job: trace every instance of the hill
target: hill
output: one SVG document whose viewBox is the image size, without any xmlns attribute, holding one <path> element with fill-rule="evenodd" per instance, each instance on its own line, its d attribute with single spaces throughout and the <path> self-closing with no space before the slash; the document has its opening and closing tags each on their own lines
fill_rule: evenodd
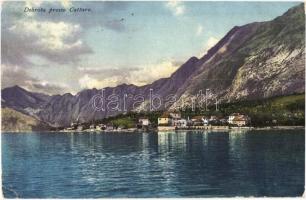
<svg viewBox="0 0 306 200">
<path fill-rule="evenodd" d="M 50 130 L 50 126 L 30 116 L 28 116 L 24 114 L 9 108 L 2 108 L 1 113 L 1 130 L 5 132 L 6 131 L 14 132 L 27 131 L 39 131 Z"/>
</svg>

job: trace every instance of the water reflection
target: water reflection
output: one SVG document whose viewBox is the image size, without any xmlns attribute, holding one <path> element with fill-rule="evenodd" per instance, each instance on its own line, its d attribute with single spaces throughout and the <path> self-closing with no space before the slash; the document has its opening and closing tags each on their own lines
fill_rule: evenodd
<svg viewBox="0 0 306 200">
<path fill-rule="evenodd" d="M 304 135 L 302 131 L 267 131 L 237 131 L 225 132 L 193 131 L 181 131 L 177 132 L 141 133 L 56 133 L 2 134 L 3 187 L 11 189 L 3 189 L 7 198 L 17 196 L 9 190 L 18 191 L 19 197 L 28 198 L 60 198 L 135 197 L 188 197 L 231 196 L 297 196 L 303 192 L 304 184 Z"/>
</svg>

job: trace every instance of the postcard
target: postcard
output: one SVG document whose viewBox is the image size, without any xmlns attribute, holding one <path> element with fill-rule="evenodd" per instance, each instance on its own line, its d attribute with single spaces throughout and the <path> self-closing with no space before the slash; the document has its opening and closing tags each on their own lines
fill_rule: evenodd
<svg viewBox="0 0 306 200">
<path fill-rule="evenodd" d="M 40 199 L 139 198 L 302 197 L 305 190 L 305 4 L 301 1 L 247 1 L 49 1 L 2 1 L 1 6 L 1 152 L 2 192 L 3 198 Z"/>
</svg>

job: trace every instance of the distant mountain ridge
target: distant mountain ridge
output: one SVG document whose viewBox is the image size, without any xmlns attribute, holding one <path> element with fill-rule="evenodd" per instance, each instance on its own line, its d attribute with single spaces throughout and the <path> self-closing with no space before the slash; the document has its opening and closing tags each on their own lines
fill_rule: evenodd
<svg viewBox="0 0 306 200">
<path fill-rule="evenodd" d="M 295 93 L 304 93 L 305 89 L 305 24 L 304 3 L 290 9 L 283 15 L 267 22 L 258 22 L 232 28 L 224 37 L 201 58 L 192 57 L 168 78 L 164 78 L 157 80 L 151 84 L 139 87 L 134 85 L 123 84 L 115 87 L 109 87 L 102 89 L 90 89 L 84 90 L 74 95 L 69 94 L 48 96 L 43 94 L 29 92 L 17 86 L 2 90 L 2 104 L 18 111 L 35 117 L 54 126 L 67 126 L 73 121 L 85 122 L 118 114 L 127 111 L 95 111 L 92 106 L 92 98 L 96 95 L 100 95 L 103 90 L 105 97 L 115 93 L 121 97 L 125 94 L 142 95 L 148 98 L 151 91 L 164 98 L 171 93 L 178 98 L 175 104 L 168 105 L 165 107 L 175 109 L 179 106 L 191 104 L 191 96 L 197 94 L 199 90 L 209 89 L 213 99 L 217 98 L 224 102 L 264 98 L 281 95 L 287 95 Z M 128 111 L 133 110 L 133 101 L 128 101 L 125 105 Z M 147 99 L 142 105 L 147 106 Z M 123 103 L 120 101 L 121 108 Z"/>
</svg>

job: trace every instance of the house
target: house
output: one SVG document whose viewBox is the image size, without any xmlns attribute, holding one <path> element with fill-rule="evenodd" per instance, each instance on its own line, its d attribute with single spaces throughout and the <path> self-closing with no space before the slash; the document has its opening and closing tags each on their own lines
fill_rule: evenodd
<svg viewBox="0 0 306 200">
<path fill-rule="evenodd" d="M 171 124 L 172 126 L 176 126 L 176 124 L 180 123 L 179 120 L 181 120 L 181 113 L 179 112 L 171 112 L 169 113 L 171 120 Z"/>
<path fill-rule="evenodd" d="M 121 130 L 126 129 L 123 125 L 119 125 L 117 128 L 117 130 Z"/>
<path fill-rule="evenodd" d="M 70 127 L 76 129 L 78 125 L 79 124 L 75 122 L 71 122 L 71 123 Z"/>
<path fill-rule="evenodd" d="M 188 117 L 190 116 L 188 116 L 186 122 L 187 120 L 187 126 L 192 126 L 193 124 L 192 120 Z"/>
<path fill-rule="evenodd" d="M 232 124 L 234 124 L 238 126 L 245 126 L 247 123 L 247 119 L 244 117 L 236 117 L 232 120 Z"/>
<path fill-rule="evenodd" d="M 166 111 L 163 115 L 158 118 L 158 125 L 161 126 L 169 126 L 171 124 L 172 120 L 172 119 L 171 115 L 167 112 Z"/>
<path fill-rule="evenodd" d="M 202 118 L 203 122 L 204 125 L 208 125 L 209 123 L 209 122 L 208 118 L 203 118 L 205 117 Z"/>
<path fill-rule="evenodd" d="M 218 125 L 222 124 L 221 120 L 222 119 L 214 115 L 211 115 L 209 119 L 209 124 L 212 125 Z"/>
<path fill-rule="evenodd" d="M 230 115 L 229 118 L 228 123 L 231 124 L 239 126 L 244 126 L 248 124 L 250 120 L 248 116 L 246 115 L 245 115 L 238 113 L 234 113 Z"/>
<path fill-rule="evenodd" d="M 92 124 L 92 126 L 91 124 L 89 128 L 91 131 L 95 130 L 95 125 Z"/>
<path fill-rule="evenodd" d="M 102 124 L 98 124 L 96 127 L 96 130 L 105 130 L 106 129 L 106 125 Z"/>
<path fill-rule="evenodd" d="M 150 123 L 149 119 L 147 118 L 139 118 L 138 123 L 140 124 L 138 125 L 144 126 L 148 126 Z"/>
<path fill-rule="evenodd" d="M 210 122 L 214 122 L 218 121 L 218 117 L 213 115 L 212 115 L 209 120 Z"/>
<path fill-rule="evenodd" d="M 172 119 L 178 119 L 176 120 L 181 119 L 181 113 L 179 112 L 170 112 L 169 115 L 170 115 Z"/>
<path fill-rule="evenodd" d="M 77 127 L 77 131 L 81 131 L 85 129 L 84 128 L 82 125 L 78 125 Z"/>
<path fill-rule="evenodd" d="M 187 120 L 185 119 L 178 119 L 180 120 L 175 120 L 174 124 L 173 125 L 173 126 L 180 127 L 187 127 Z"/>
<path fill-rule="evenodd" d="M 202 116 L 195 116 L 191 118 L 191 120 L 194 126 L 200 126 L 204 124 L 204 117 Z"/>
<path fill-rule="evenodd" d="M 233 124 L 233 119 L 241 114 L 237 113 L 231 113 L 233 114 L 229 115 L 228 119 L 228 123 L 231 124 Z"/>
</svg>

